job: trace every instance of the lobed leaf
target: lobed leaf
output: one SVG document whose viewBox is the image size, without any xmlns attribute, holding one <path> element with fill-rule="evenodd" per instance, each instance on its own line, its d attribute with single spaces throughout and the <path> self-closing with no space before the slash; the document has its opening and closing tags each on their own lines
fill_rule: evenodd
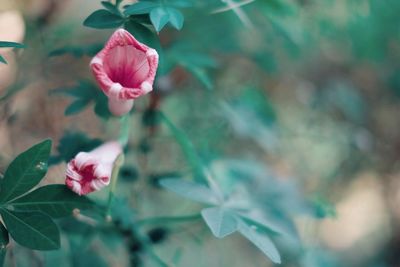
<svg viewBox="0 0 400 267">
<path fill-rule="evenodd" d="M 214 207 L 210 208 L 202 209 L 201 214 L 204 220 L 212 232 L 214 236 L 218 238 L 222 238 L 231 234 L 238 230 L 238 226 L 237 219 L 233 211 L 222 207 Z"/>
<path fill-rule="evenodd" d="M 117 28 L 117 27 L 121 26 L 124 22 L 124 18 L 119 15 L 114 14 L 109 11 L 110 10 L 101 9 L 94 12 L 87 17 L 83 23 L 84 26 L 99 29 Z"/>
</svg>

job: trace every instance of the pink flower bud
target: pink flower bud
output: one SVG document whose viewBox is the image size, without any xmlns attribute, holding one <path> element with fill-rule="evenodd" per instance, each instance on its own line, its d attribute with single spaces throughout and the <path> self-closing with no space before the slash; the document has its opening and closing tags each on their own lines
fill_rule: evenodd
<svg viewBox="0 0 400 267">
<path fill-rule="evenodd" d="M 85 195 L 94 191 L 97 191 L 108 185 L 110 181 L 112 173 L 113 165 L 118 156 L 122 153 L 122 146 L 117 142 L 113 141 L 104 144 L 89 152 L 79 152 L 68 164 L 66 172 L 66 185 L 73 191 L 80 195 Z"/>
<path fill-rule="evenodd" d="M 133 105 L 133 100 L 152 91 L 155 77 L 158 65 L 158 55 L 157 51 L 139 42 L 127 31 L 123 29 L 118 29 L 110 38 L 103 49 L 92 59 L 90 65 L 95 78 L 103 91 L 109 97 L 109 107 L 111 112 L 115 115 L 119 116 L 129 112 Z"/>
</svg>

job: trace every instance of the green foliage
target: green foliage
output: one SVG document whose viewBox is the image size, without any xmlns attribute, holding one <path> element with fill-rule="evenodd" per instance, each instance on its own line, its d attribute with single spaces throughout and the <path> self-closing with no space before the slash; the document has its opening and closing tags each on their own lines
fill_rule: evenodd
<svg viewBox="0 0 400 267">
<path fill-rule="evenodd" d="M 9 241 L 9 235 L 6 229 L 2 223 L 0 221 L 0 267 L 3 267 L 6 255 L 7 250 L 6 247 L 8 245 Z"/>
<path fill-rule="evenodd" d="M 51 140 L 46 140 L 34 146 L 18 156 L 9 166 L 6 171 L 4 177 L 1 181 L 0 188 L 1 188 L 0 203 L 6 203 L 27 192 L 39 183 L 46 173 L 47 171 L 47 161 L 49 157 L 51 148 Z"/>
<path fill-rule="evenodd" d="M 71 46 L 66 46 L 62 48 L 56 49 L 50 52 L 49 55 L 50 57 L 59 56 L 67 54 L 69 54 L 77 58 L 79 58 L 85 55 L 92 57 L 96 55 L 102 48 L 104 44 L 92 44 L 87 46 L 83 45 Z"/>
<path fill-rule="evenodd" d="M 107 103 L 107 98 L 97 86 L 90 82 L 85 80 L 80 80 L 76 86 L 65 88 L 59 88 L 53 90 L 52 94 L 64 94 L 75 98 L 75 101 L 70 104 L 66 109 L 64 113 L 68 116 L 77 114 L 87 107 L 90 103 L 94 102 L 94 110 L 97 116 L 107 119 L 111 116 Z"/>
<path fill-rule="evenodd" d="M 6 236 L 8 231 L 14 240 L 23 246 L 33 249 L 40 250 L 51 250 L 60 248 L 60 236 L 58 228 L 50 217 L 58 218 L 67 216 L 72 214 L 73 209 L 86 209 L 91 208 L 95 205 L 85 197 L 81 197 L 75 194 L 63 185 L 50 185 L 39 188 L 31 192 L 28 192 L 38 184 L 47 172 L 47 162 L 50 154 L 51 146 L 51 140 L 45 140 L 17 156 L 9 165 L 1 182 L 0 205 L 0 213 L 5 225 L 6 231 L 2 225 L 1 231 L 2 233 L 0 241 L 4 244 L 8 243 Z M 2 246 L 1 257 L 4 257 L 4 248 Z"/>
<path fill-rule="evenodd" d="M 23 44 L 18 43 L 14 42 L 2 41 L 0 41 L 0 48 L 25 48 L 25 45 Z M 0 62 L 6 64 L 7 64 L 6 60 L 0 55 Z"/>
<path fill-rule="evenodd" d="M 182 13 L 175 7 L 182 7 L 178 1 L 141 1 L 128 6 L 127 6 L 124 12 L 125 15 L 130 16 L 149 14 L 152 23 L 157 32 L 159 32 L 164 28 L 167 23 L 170 23 L 175 29 L 180 30 L 182 29 L 184 21 L 184 17 Z M 186 7 L 186 5 L 183 6 Z"/>
<path fill-rule="evenodd" d="M 42 213 L 36 212 L 18 212 L 5 209 L 1 209 L 0 212 L 8 231 L 15 241 L 24 246 L 32 249 L 41 250 L 52 250 L 60 248 L 60 234 L 57 225 L 52 221 L 50 217 Z"/>
<path fill-rule="evenodd" d="M 221 191 L 218 185 L 209 179 L 212 188 L 207 188 L 201 184 L 188 182 L 184 180 L 176 178 L 168 178 L 160 181 L 161 186 L 186 198 L 213 206 L 214 207 L 201 209 L 201 215 L 215 237 L 222 238 L 238 231 L 242 235 L 254 244 L 268 257 L 275 263 L 281 263 L 280 254 L 265 232 L 261 232 L 256 230 L 259 226 L 275 233 L 277 227 L 270 225 L 268 221 L 254 220 L 249 220 L 243 219 L 243 207 L 231 199 L 227 198 L 221 199 Z"/>
<path fill-rule="evenodd" d="M 66 131 L 62 137 L 59 141 L 57 148 L 58 154 L 50 158 L 49 164 L 56 164 L 62 161 L 68 162 L 80 152 L 87 152 L 99 146 L 103 142 L 99 139 L 92 139 L 88 137 L 83 133 L 79 132 L 74 132 Z"/>
<path fill-rule="evenodd" d="M 84 26 L 99 29 L 103 29 L 116 28 L 120 26 L 124 23 L 124 18 L 120 15 L 110 11 L 109 10 L 101 9 L 102 10 L 97 10 L 88 16 L 83 23 Z"/>
</svg>

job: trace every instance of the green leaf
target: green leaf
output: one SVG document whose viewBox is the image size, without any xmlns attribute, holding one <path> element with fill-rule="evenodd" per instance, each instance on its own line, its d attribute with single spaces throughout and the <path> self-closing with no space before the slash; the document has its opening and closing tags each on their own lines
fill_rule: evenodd
<svg viewBox="0 0 400 267">
<path fill-rule="evenodd" d="M 160 112 L 159 116 L 165 123 L 180 146 L 182 150 L 185 155 L 187 160 L 191 166 L 194 178 L 197 182 L 207 184 L 207 181 L 203 165 L 192 143 L 188 138 L 185 133 L 174 125 L 164 114 Z"/>
<path fill-rule="evenodd" d="M 58 155 L 54 156 L 50 158 L 49 164 L 54 164 L 58 163 L 63 160 L 63 161 L 68 162 L 80 152 L 87 152 L 95 148 L 101 144 L 103 140 L 97 139 L 92 139 L 87 136 L 83 133 L 79 132 L 72 132 L 66 131 L 60 140 L 57 147 Z"/>
<path fill-rule="evenodd" d="M 139 2 L 129 6 L 125 9 L 124 14 L 128 16 L 133 15 L 137 15 L 146 14 L 150 13 L 153 9 L 159 7 L 159 4 L 151 2 Z"/>
<path fill-rule="evenodd" d="M 222 238 L 233 233 L 238 230 L 238 225 L 236 217 L 234 213 L 230 210 L 220 207 L 214 207 L 210 208 L 202 209 L 201 214 L 204 220 L 212 232 L 214 236 L 218 238 Z"/>
<path fill-rule="evenodd" d="M 54 218 L 59 218 L 71 215 L 74 209 L 88 209 L 94 206 L 94 203 L 87 198 L 76 194 L 70 190 L 64 185 L 58 184 L 54 184 L 41 187 L 30 193 L 9 203 L 15 210 L 26 211 L 39 211 L 44 213 Z"/>
<path fill-rule="evenodd" d="M 107 10 L 116 15 L 121 16 L 121 14 L 118 8 L 113 4 L 109 2 L 105 1 L 101 1 L 101 3 Z"/>
<path fill-rule="evenodd" d="M 6 60 L 4 59 L 5 58 L 0 55 L 0 62 L 6 64 L 7 64 Z"/>
<path fill-rule="evenodd" d="M 178 30 L 181 30 L 183 26 L 184 18 L 183 14 L 178 10 L 174 8 L 166 8 L 167 11 L 169 15 L 169 20 L 172 26 Z"/>
<path fill-rule="evenodd" d="M 0 221 L 0 267 L 2 267 L 4 264 L 6 254 L 7 250 L 6 246 L 8 245 L 9 241 L 9 236 L 8 232 L 2 223 Z"/>
<path fill-rule="evenodd" d="M 201 203 L 213 205 L 218 205 L 219 201 L 217 195 L 209 188 L 202 184 L 197 183 L 177 178 L 167 178 L 163 179 L 159 182 L 161 186 L 181 196 Z"/>
<path fill-rule="evenodd" d="M 70 104 L 65 110 L 64 115 L 69 116 L 74 115 L 80 112 L 85 109 L 90 102 L 90 99 L 78 99 Z"/>
<path fill-rule="evenodd" d="M 265 234 L 263 234 L 257 231 L 255 227 L 247 224 L 243 222 L 239 222 L 239 232 L 246 238 L 251 242 L 264 253 L 267 257 L 271 259 L 272 262 L 280 264 L 281 263 L 281 259 L 280 254 L 276 247 L 269 237 Z"/>
<path fill-rule="evenodd" d="M 0 41 L 0 48 L 10 47 L 15 48 L 25 48 L 25 45 L 23 44 L 18 43 L 14 42 Z"/>
<path fill-rule="evenodd" d="M 169 19 L 169 14 L 166 9 L 161 7 L 157 7 L 157 8 L 152 9 L 150 13 L 150 17 L 151 21 L 157 32 L 160 32 L 164 26 L 168 23 Z"/>
<path fill-rule="evenodd" d="M 83 23 L 84 26 L 99 29 L 116 28 L 122 25 L 125 19 L 118 15 L 116 15 L 107 10 L 101 9 L 94 12 L 86 18 L 84 22 Z"/>
<path fill-rule="evenodd" d="M 1 209 L 0 213 L 6 226 L 8 231 L 14 240 L 21 245 L 31 249 L 40 250 L 52 250 L 60 248 L 60 234 L 56 224 L 47 215 L 37 212 L 18 212 L 5 209 Z"/>
<path fill-rule="evenodd" d="M 39 183 L 46 173 L 47 171 L 47 163 L 50 153 L 52 141 L 50 140 L 47 140 L 35 145 L 15 158 L 8 167 L 5 173 L 3 180 L 1 181 L 0 198 L 0 203 L 3 203 L 13 199 L 27 192 Z"/>
</svg>

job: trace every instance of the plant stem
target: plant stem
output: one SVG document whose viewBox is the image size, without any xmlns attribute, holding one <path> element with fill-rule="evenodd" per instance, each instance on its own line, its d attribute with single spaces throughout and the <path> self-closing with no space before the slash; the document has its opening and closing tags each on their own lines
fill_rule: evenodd
<svg viewBox="0 0 400 267">
<path fill-rule="evenodd" d="M 127 144 L 128 144 L 130 132 L 130 127 L 131 125 L 130 120 L 130 116 L 131 115 L 127 114 L 120 119 L 121 126 L 120 130 L 119 141 L 124 148 Z"/>
<path fill-rule="evenodd" d="M 118 178 L 120 169 L 123 164 L 124 160 L 124 155 L 122 152 L 117 158 L 114 163 L 111 178 L 111 183 L 109 195 L 108 200 L 107 209 L 105 217 L 106 221 L 110 221 L 112 220 L 111 215 L 110 216 L 111 210 L 112 202 L 114 198 L 114 191 L 115 191 Z"/>
</svg>

